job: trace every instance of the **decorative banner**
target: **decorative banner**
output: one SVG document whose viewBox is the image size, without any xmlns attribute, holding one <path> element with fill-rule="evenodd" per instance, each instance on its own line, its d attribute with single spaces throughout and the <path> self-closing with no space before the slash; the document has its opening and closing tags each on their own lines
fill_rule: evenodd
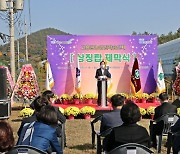
<svg viewBox="0 0 180 154">
<path fill-rule="evenodd" d="M 157 65 L 157 35 L 141 36 L 78 36 L 68 35 L 64 36 L 60 36 L 47 36 L 47 50 L 48 60 L 51 65 L 52 72 L 55 83 L 52 91 L 59 96 L 65 93 L 70 94 L 75 93 L 76 73 L 76 66 L 77 60 L 76 56 L 78 55 L 79 63 L 81 71 L 81 90 L 82 94 L 91 93 L 96 94 L 97 88 L 97 82 L 95 76 L 96 69 L 98 69 L 102 60 L 103 59 L 107 59 L 108 63 L 112 77 L 112 85 L 110 93 L 121 93 L 119 92 L 131 93 L 130 87 L 131 73 L 135 55 L 137 56 L 139 63 L 141 83 L 142 92 L 151 93 L 155 91 L 156 87 Z"/>
<path fill-rule="evenodd" d="M 33 68 L 31 64 L 25 64 L 27 65 L 23 65 L 19 76 L 16 84 L 14 89 L 13 96 L 13 100 L 16 102 L 31 103 L 36 97 L 40 95 L 39 88 L 36 78 L 36 76 Z"/>
</svg>

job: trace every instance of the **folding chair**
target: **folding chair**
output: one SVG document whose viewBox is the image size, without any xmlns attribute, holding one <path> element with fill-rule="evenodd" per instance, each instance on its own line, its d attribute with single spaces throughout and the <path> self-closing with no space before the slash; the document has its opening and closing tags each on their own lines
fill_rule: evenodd
<svg viewBox="0 0 180 154">
<path fill-rule="evenodd" d="M 161 116 L 161 117 L 154 121 L 153 122 L 152 120 L 150 125 L 154 122 L 159 123 L 157 122 L 162 122 L 163 120 L 163 129 L 161 134 L 159 135 L 157 135 L 157 149 L 158 153 L 161 153 L 161 149 L 162 139 L 163 136 L 168 136 L 168 134 L 170 131 L 170 127 L 176 123 L 176 122 L 179 118 L 179 116 L 177 114 L 173 113 L 170 113 L 166 114 Z"/>
<path fill-rule="evenodd" d="M 134 143 L 126 143 L 128 144 L 124 144 L 122 145 L 117 147 L 109 152 L 106 153 L 108 154 L 151 154 L 155 152 L 152 151 L 147 147 L 146 146 Z"/>
<path fill-rule="evenodd" d="M 16 145 L 18 146 L 14 146 L 7 154 L 47 154 L 47 153 L 34 147 L 26 145 Z"/>
<path fill-rule="evenodd" d="M 179 131 L 175 133 L 170 132 L 168 133 L 168 137 L 167 142 L 168 140 L 167 149 L 167 154 L 170 154 L 172 145 L 173 145 L 173 141 L 174 137 L 180 137 L 180 131 Z"/>
<path fill-rule="evenodd" d="M 103 140 L 104 140 L 106 136 L 110 134 L 112 130 L 112 128 L 110 128 L 104 131 L 105 132 L 99 133 L 97 135 L 97 143 L 96 152 L 97 154 L 101 154 L 101 153 L 103 150 Z"/>
<path fill-rule="evenodd" d="M 91 121 L 91 129 L 92 133 L 91 131 L 92 137 L 92 147 L 95 148 L 95 137 L 98 136 L 96 135 L 100 133 L 100 125 L 98 130 L 95 129 L 95 124 L 101 121 L 102 119 L 102 115 L 99 115 L 99 116 L 95 118 L 95 119 Z"/>
</svg>

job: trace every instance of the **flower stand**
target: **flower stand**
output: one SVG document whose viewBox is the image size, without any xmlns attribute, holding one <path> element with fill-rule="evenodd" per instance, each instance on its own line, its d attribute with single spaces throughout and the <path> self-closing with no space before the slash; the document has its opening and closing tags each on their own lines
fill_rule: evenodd
<svg viewBox="0 0 180 154">
<path fill-rule="evenodd" d="M 87 99 L 86 102 L 86 104 L 93 104 L 93 100 L 91 99 Z"/>
<path fill-rule="evenodd" d="M 69 115 L 68 118 L 70 120 L 74 120 L 74 115 Z"/>
<path fill-rule="evenodd" d="M 85 114 L 84 117 L 84 119 L 89 120 L 91 119 L 91 115 L 89 114 Z"/>
</svg>

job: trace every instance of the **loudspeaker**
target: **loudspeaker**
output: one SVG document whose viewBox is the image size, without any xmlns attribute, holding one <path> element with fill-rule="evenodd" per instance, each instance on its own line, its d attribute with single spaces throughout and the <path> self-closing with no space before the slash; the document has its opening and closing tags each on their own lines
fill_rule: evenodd
<svg viewBox="0 0 180 154">
<path fill-rule="evenodd" d="M 0 119 L 5 119 L 10 117 L 11 113 L 11 101 L 9 100 L 0 100 Z"/>
<path fill-rule="evenodd" d="M 4 100 L 7 99 L 7 77 L 6 68 L 0 68 L 0 100 Z"/>
</svg>

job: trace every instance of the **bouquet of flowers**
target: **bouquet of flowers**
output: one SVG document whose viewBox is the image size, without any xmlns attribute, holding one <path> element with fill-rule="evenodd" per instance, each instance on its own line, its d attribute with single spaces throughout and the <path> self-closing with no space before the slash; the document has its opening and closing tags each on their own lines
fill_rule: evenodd
<svg viewBox="0 0 180 154">
<path fill-rule="evenodd" d="M 149 106 L 147 109 L 147 114 L 150 115 L 154 115 L 155 113 L 155 108 L 157 107 Z"/>
<path fill-rule="evenodd" d="M 32 115 L 34 112 L 34 110 L 30 108 L 25 108 L 20 111 L 20 116 L 24 118 L 32 116 Z"/>
<path fill-rule="evenodd" d="M 71 107 L 67 107 L 64 111 L 64 115 L 68 116 L 73 115 L 73 116 L 77 116 L 80 112 L 79 108 L 70 106 Z"/>
<path fill-rule="evenodd" d="M 14 92 L 14 97 L 16 100 L 17 101 L 28 103 L 32 101 L 38 96 L 39 96 L 39 89 L 38 84 L 37 82 L 35 73 L 31 65 L 29 64 L 25 64 L 27 65 L 23 65 L 22 69 L 18 78 L 17 84 L 16 84 Z"/>
<path fill-rule="evenodd" d="M 143 108 L 139 107 L 139 108 L 141 115 L 145 115 L 146 114 L 146 110 Z"/>
<path fill-rule="evenodd" d="M 180 95 L 180 73 L 178 73 L 176 79 L 173 84 L 173 88 L 178 95 Z"/>
<path fill-rule="evenodd" d="M 71 97 L 74 99 L 83 99 L 83 95 L 78 93 L 75 94 Z"/>
<path fill-rule="evenodd" d="M 94 115 L 96 111 L 95 108 L 88 106 L 84 106 L 84 107 L 80 109 L 80 113 L 83 114 L 87 114 Z"/>
<path fill-rule="evenodd" d="M 64 109 L 61 107 L 59 107 L 59 111 L 63 114 L 64 114 Z"/>
<path fill-rule="evenodd" d="M 91 99 L 95 98 L 94 94 L 90 93 L 88 93 L 84 95 L 84 99 Z"/>
</svg>

